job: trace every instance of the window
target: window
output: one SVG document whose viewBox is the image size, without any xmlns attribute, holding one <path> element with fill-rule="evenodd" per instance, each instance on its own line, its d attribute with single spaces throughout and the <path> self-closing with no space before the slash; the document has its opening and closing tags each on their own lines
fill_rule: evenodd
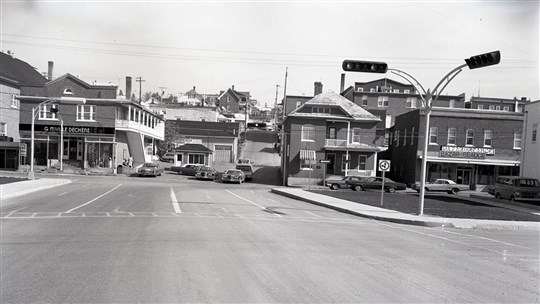
<svg viewBox="0 0 540 304">
<path fill-rule="evenodd" d="M 51 109 L 57 109 L 57 105 L 45 104 L 46 105 L 42 105 L 39 110 L 39 119 L 46 120 L 56 120 L 57 118 L 57 113 L 55 113 L 51 112 Z"/>
<path fill-rule="evenodd" d="M 367 106 L 368 104 L 368 97 L 366 96 L 362 96 L 362 106 Z"/>
<path fill-rule="evenodd" d="M 298 108 L 302 105 L 301 101 L 297 101 L 296 104 L 296 108 Z"/>
<path fill-rule="evenodd" d="M 404 136 L 403 143 L 404 147 L 407 143 L 407 129 L 404 130 Z"/>
<path fill-rule="evenodd" d="M 19 108 L 19 100 L 15 98 L 15 95 L 11 95 L 11 107 L 15 108 Z"/>
<path fill-rule="evenodd" d="M 313 160 L 305 159 L 301 159 L 300 162 L 300 169 L 303 170 L 312 170 L 312 169 L 311 165 L 314 162 Z M 311 162 L 311 164 L 310 163 Z"/>
<path fill-rule="evenodd" d="M 188 163 L 193 164 L 205 164 L 205 155 L 203 154 L 188 154 Z"/>
<path fill-rule="evenodd" d="M 484 147 L 490 147 L 492 146 L 493 132 L 492 130 L 484 130 Z"/>
<path fill-rule="evenodd" d="M 408 89 L 404 89 L 404 93 L 409 94 L 410 92 L 410 90 Z"/>
<path fill-rule="evenodd" d="M 449 107 L 451 108 L 455 108 L 455 100 L 453 99 L 452 98 L 449 102 Z"/>
<path fill-rule="evenodd" d="M 374 88 L 370 88 L 370 92 L 376 92 L 376 89 Z"/>
<path fill-rule="evenodd" d="M 389 145 L 390 135 L 389 133 L 385 133 L 384 137 L 384 141 L 383 146 L 387 146 Z"/>
<path fill-rule="evenodd" d="M 495 110 L 495 106 L 491 105 L 489 105 L 489 110 Z"/>
<path fill-rule="evenodd" d="M 496 110 L 499 111 L 501 110 L 501 107 L 500 106 L 496 106 Z"/>
<path fill-rule="evenodd" d="M 303 127 L 302 125 L 301 140 L 304 141 L 315 141 L 315 130 L 313 125 L 304 125 Z"/>
<path fill-rule="evenodd" d="M 537 123 L 535 124 L 533 124 L 532 131 L 532 143 L 536 143 L 537 139 L 537 135 L 538 125 Z"/>
<path fill-rule="evenodd" d="M 457 132 L 456 128 L 449 128 L 448 130 L 448 134 L 447 145 L 456 145 L 456 134 Z"/>
<path fill-rule="evenodd" d="M 378 107 L 388 107 L 388 97 L 386 96 L 379 96 L 378 99 Z"/>
<path fill-rule="evenodd" d="M 365 155 L 359 155 L 358 160 L 358 170 L 366 170 L 366 166 L 367 156 Z"/>
<path fill-rule="evenodd" d="M 414 143 L 414 139 L 416 135 L 415 132 L 415 127 L 413 127 L 411 131 L 411 145 L 415 144 Z"/>
<path fill-rule="evenodd" d="M 90 121 L 95 121 L 96 106 L 94 105 L 78 105 L 77 108 L 77 120 Z"/>
<path fill-rule="evenodd" d="M 73 95 L 73 90 L 70 88 L 65 88 L 63 92 L 64 95 Z"/>
<path fill-rule="evenodd" d="M 437 144 L 438 134 L 438 127 L 430 127 L 429 136 L 429 144 Z"/>
<path fill-rule="evenodd" d="M 363 92 L 363 88 L 359 87 L 357 88 L 357 92 Z"/>
<path fill-rule="evenodd" d="M 466 132 L 466 146 L 474 146 L 474 130 L 472 129 L 467 129 Z"/>
<path fill-rule="evenodd" d="M 478 105 L 477 108 L 480 109 L 484 109 L 483 105 Z"/>
<path fill-rule="evenodd" d="M 393 89 L 393 93 L 399 93 L 399 89 Z"/>
<path fill-rule="evenodd" d="M 0 123 L 0 136 L 7 136 L 7 124 L 5 123 Z"/>
<path fill-rule="evenodd" d="M 519 131 L 514 131 L 514 141 L 513 148 L 516 149 L 521 149 L 522 134 L 520 129 Z"/>
<path fill-rule="evenodd" d="M 324 107 L 313 107 L 312 109 L 312 113 L 330 113 L 330 108 Z"/>
<path fill-rule="evenodd" d="M 334 127 L 330 127 L 328 130 L 328 139 L 336 139 L 336 128 Z"/>
<path fill-rule="evenodd" d="M 416 97 L 407 97 L 406 106 L 408 108 L 416 108 L 416 101 L 417 101 Z"/>
<path fill-rule="evenodd" d="M 354 143 L 360 143 L 360 137 L 361 129 L 359 128 L 353 128 L 352 137 L 351 142 Z"/>
<path fill-rule="evenodd" d="M 517 111 L 515 112 L 523 112 L 523 106 L 518 105 L 517 107 Z"/>
<path fill-rule="evenodd" d="M 504 106 L 503 109 L 503 111 L 508 112 L 509 112 L 509 106 Z"/>
</svg>

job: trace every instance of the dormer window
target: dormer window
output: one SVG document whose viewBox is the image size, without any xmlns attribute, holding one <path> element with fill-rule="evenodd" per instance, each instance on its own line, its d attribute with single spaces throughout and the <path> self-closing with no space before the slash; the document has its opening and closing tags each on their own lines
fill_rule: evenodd
<svg viewBox="0 0 540 304">
<path fill-rule="evenodd" d="M 63 95 L 72 95 L 74 94 L 72 89 L 70 88 L 65 88 L 63 92 Z"/>
<path fill-rule="evenodd" d="M 312 113 L 328 113 L 329 115 L 330 111 L 330 108 L 322 107 L 313 107 L 312 109 Z"/>
</svg>

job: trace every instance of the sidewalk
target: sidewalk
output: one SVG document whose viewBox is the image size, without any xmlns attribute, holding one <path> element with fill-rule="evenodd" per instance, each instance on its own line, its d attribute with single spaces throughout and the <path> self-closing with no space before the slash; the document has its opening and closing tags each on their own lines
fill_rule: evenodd
<svg viewBox="0 0 540 304">
<path fill-rule="evenodd" d="M 413 215 L 387 209 L 370 206 L 315 193 L 309 192 L 301 188 L 281 187 L 277 188 L 272 188 L 271 192 L 292 198 L 305 201 L 310 203 L 350 214 L 378 220 L 404 224 L 432 227 L 444 227 L 474 229 L 504 229 L 527 230 L 536 230 L 540 231 L 540 222 L 507 221 L 467 219 L 434 217 L 426 215 Z M 492 204 L 492 202 L 476 198 L 469 198 L 463 197 L 463 199 L 475 200 L 484 204 Z M 539 212 L 535 210 L 527 210 L 527 212 Z M 522 207 L 515 207 L 522 209 Z"/>
<path fill-rule="evenodd" d="M 45 178 L 37 178 L 33 180 L 26 180 L 10 183 L 0 185 L 0 200 L 3 204 L 5 199 L 16 197 L 37 191 L 48 189 L 59 186 L 67 184 L 73 182 L 69 179 Z"/>
</svg>

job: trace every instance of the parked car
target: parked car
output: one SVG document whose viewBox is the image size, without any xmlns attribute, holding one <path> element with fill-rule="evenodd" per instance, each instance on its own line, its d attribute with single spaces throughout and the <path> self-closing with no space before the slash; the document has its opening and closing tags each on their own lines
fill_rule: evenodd
<svg viewBox="0 0 540 304">
<path fill-rule="evenodd" d="M 155 163 L 144 163 L 137 171 L 139 176 L 152 176 L 156 177 L 161 175 L 163 173 L 164 169 L 159 166 L 159 164 Z"/>
<path fill-rule="evenodd" d="M 326 186 L 333 190 L 337 190 L 343 188 L 349 188 L 347 182 L 353 180 L 357 180 L 363 177 L 353 176 L 339 176 L 337 177 L 333 177 L 326 179 L 325 183 L 325 187 Z"/>
<path fill-rule="evenodd" d="M 218 172 L 217 170 L 213 168 L 208 166 L 203 166 L 205 167 L 202 167 L 196 172 L 195 177 L 198 180 L 213 180 L 215 179 Z"/>
<path fill-rule="evenodd" d="M 237 162 L 237 164 L 252 164 L 252 162 L 248 159 L 238 159 Z"/>
<path fill-rule="evenodd" d="M 496 181 L 493 192 L 496 198 L 505 198 L 510 200 L 521 201 L 536 201 L 540 202 L 540 183 L 537 179 L 525 177 L 513 176 L 499 176 Z"/>
<path fill-rule="evenodd" d="M 235 169 L 243 171 L 246 180 L 251 180 L 253 175 L 253 168 L 251 164 L 237 164 L 235 168 Z"/>
<path fill-rule="evenodd" d="M 439 191 L 446 192 L 450 194 L 456 194 L 460 191 L 470 190 L 470 185 L 463 185 L 455 183 L 453 180 L 445 179 L 436 179 L 431 181 L 424 186 L 426 191 Z M 418 192 L 420 192 L 420 183 L 416 183 L 411 187 Z"/>
<path fill-rule="evenodd" d="M 228 169 L 223 173 L 222 180 L 223 183 L 228 182 L 236 182 L 240 184 L 244 182 L 245 180 L 245 176 L 243 172 L 243 171 L 236 169 Z"/>
<path fill-rule="evenodd" d="M 178 172 L 178 174 L 183 175 L 195 176 L 196 172 L 202 167 L 206 165 L 203 164 L 182 164 L 184 165 L 178 167 L 176 166 L 171 167 L 171 171 L 176 172 Z"/>
<path fill-rule="evenodd" d="M 175 156 L 173 152 L 166 152 L 165 154 L 161 156 L 160 160 L 164 162 L 168 162 L 172 163 L 174 162 L 174 158 Z"/>
<path fill-rule="evenodd" d="M 365 177 L 357 180 L 352 180 L 347 183 L 352 190 L 357 191 L 363 191 L 367 189 L 382 189 L 382 181 L 383 181 L 382 177 Z M 384 190 L 388 192 L 393 193 L 397 190 L 406 190 L 406 185 L 402 183 L 395 182 L 388 178 L 384 178 Z"/>
</svg>

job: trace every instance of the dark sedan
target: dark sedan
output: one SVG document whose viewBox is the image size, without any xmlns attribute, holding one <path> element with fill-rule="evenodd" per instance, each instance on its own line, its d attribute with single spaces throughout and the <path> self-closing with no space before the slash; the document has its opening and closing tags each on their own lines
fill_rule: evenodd
<svg viewBox="0 0 540 304">
<path fill-rule="evenodd" d="M 208 166 L 204 166 L 204 167 L 199 168 L 195 175 L 195 178 L 198 180 L 213 180 L 215 179 L 218 172 L 217 170 L 213 168 Z"/>
<path fill-rule="evenodd" d="M 153 177 L 161 176 L 164 170 L 163 168 L 158 165 L 160 164 L 154 163 L 144 163 L 137 171 L 139 176 L 155 176 Z"/>
<path fill-rule="evenodd" d="M 364 177 L 357 180 L 352 180 L 347 183 L 352 190 L 357 191 L 362 191 L 368 189 L 382 189 L 382 181 L 383 181 L 382 177 Z M 384 178 L 384 189 L 388 192 L 393 193 L 397 190 L 406 190 L 406 185 L 402 183 L 395 182 L 388 178 Z"/>
<path fill-rule="evenodd" d="M 348 184 L 346 184 L 350 181 L 354 180 L 358 180 L 362 177 L 354 176 L 340 176 L 338 177 L 333 177 L 329 178 L 325 181 L 325 185 L 328 187 L 333 190 L 337 190 L 341 188 L 349 188 Z"/>
</svg>

